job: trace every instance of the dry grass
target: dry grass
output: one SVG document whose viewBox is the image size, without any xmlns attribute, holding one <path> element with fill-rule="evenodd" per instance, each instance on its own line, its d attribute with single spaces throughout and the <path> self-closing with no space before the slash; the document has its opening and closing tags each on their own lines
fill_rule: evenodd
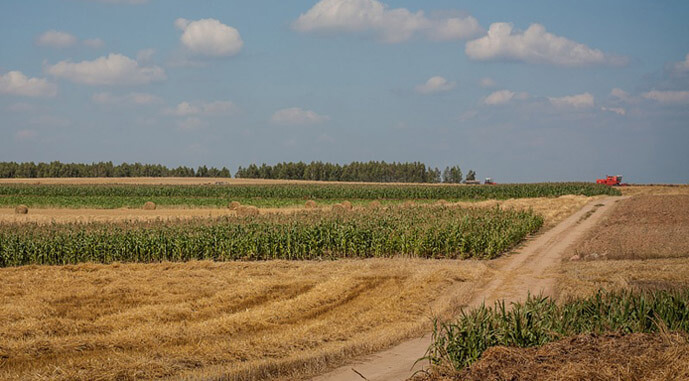
<svg viewBox="0 0 689 381">
<path fill-rule="evenodd" d="M 689 185 L 634 185 L 636 186 L 619 187 L 618 189 L 626 196 L 649 195 L 689 195 Z"/>
<path fill-rule="evenodd" d="M 545 221 L 545 227 L 548 228 L 553 226 L 565 219 L 593 200 L 604 198 L 606 196 L 599 196 L 591 197 L 572 195 L 567 195 L 554 198 L 530 198 L 499 200 L 491 200 L 476 202 L 460 202 L 447 205 L 456 205 L 466 207 L 494 207 L 498 205 L 503 208 L 511 208 L 521 210 L 526 210 L 530 209 L 544 217 Z"/>
<path fill-rule="evenodd" d="M 520 348 L 494 347 L 487 350 L 482 356 L 480 360 L 464 371 L 457 373 L 451 371 L 417 379 L 432 381 L 461 380 L 465 381 L 502 380 L 523 381 L 551 380 L 570 381 L 581 380 L 689 380 L 689 344 L 685 335 L 662 333 L 660 334 L 632 334 L 623 336 L 614 334 L 600 336 L 582 335 L 568 338 L 536 348 Z"/>
<path fill-rule="evenodd" d="M 284 261 L 221 263 L 204 262 L 118 265 L 34 266 L 0 269 L 0 367 L 0 380 L 65 380 L 183 378 L 263 379 L 276 376 L 292 379 L 323 370 L 351 357 L 383 348 L 427 329 L 432 315 L 446 316 L 468 300 L 475 283 L 486 276 L 487 267 L 478 261 L 435 261 L 404 259 L 374 259 L 325 262 L 288 262 Z"/>
<path fill-rule="evenodd" d="M 683 258 L 673 259 L 632 260 L 564 262 L 558 282 L 557 293 L 559 298 L 564 299 L 571 297 L 584 297 L 596 292 L 600 288 L 614 290 L 631 288 L 650 289 L 671 289 L 679 287 L 689 287 L 689 259 Z"/>
<path fill-rule="evenodd" d="M 571 254 L 576 255 L 583 259 L 645 259 L 656 258 L 689 257 L 689 195 L 641 195 L 620 201 L 615 208 L 599 227 L 587 235 L 585 239 L 574 248 Z"/>
<path fill-rule="evenodd" d="M 62 223 L 74 223 L 141 221 L 186 219 L 193 218 L 216 217 L 235 214 L 237 209 L 242 205 L 238 202 L 232 201 L 227 209 L 217 208 L 157 208 L 154 212 L 141 209 L 93 209 L 43 208 L 33 209 L 29 215 L 16 215 L 13 208 L 0 208 L 0 223 L 37 223 L 41 224 Z M 494 207 L 499 204 L 503 207 L 522 209 L 531 209 L 544 216 L 546 223 L 546 228 L 553 226 L 579 209 L 588 202 L 596 198 L 581 196 L 564 196 L 556 198 L 533 198 L 498 201 L 447 203 L 448 208 L 454 205 L 465 207 Z M 304 210 L 300 207 L 288 207 L 284 208 L 260 208 L 261 213 L 288 213 Z M 366 208 L 375 209 L 384 207 L 379 201 L 375 200 L 367 204 Z M 361 209 L 356 206 L 354 210 Z"/>
</svg>

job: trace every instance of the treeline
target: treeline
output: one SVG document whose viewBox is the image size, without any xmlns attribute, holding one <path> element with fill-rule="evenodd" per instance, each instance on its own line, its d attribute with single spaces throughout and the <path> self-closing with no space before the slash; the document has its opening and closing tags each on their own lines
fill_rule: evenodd
<svg viewBox="0 0 689 381">
<path fill-rule="evenodd" d="M 157 164 L 125 163 L 116 166 L 111 162 L 102 162 L 89 164 L 73 163 L 62 163 L 58 161 L 47 163 L 41 163 L 27 162 L 23 163 L 9 162 L 0 162 L 0 178 L 58 178 L 75 177 L 79 178 L 94 177 L 223 177 L 228 178 L 232 176 L 230 170 L 224 167 L 220 169 L 212 167 L 201 166 L 196 169 L 183 166 L 172 168 Z"/>
<path fill-rule="evenodd" d="M 448 167 L 442 172 L 437 168 L 431 168 L 420 162 L 406 163 L 387 163 L 383 161 L 355 162 L 343 165 L 319 162 L 308 163 L 300 162 L 287 162 L 279 163 L 273 166 L 265 164 L 259 166 L 252 164 L 245 168 L 239 167 L 235 178 L 270 179 L 328 181 L 377 182 L 437 183 L 462 183 L 463 175 L 459 166 Z M 473 171 L 468 171 L 472 178 L 467 177 L 470 181 L 475 175 Z"/>
</svg>

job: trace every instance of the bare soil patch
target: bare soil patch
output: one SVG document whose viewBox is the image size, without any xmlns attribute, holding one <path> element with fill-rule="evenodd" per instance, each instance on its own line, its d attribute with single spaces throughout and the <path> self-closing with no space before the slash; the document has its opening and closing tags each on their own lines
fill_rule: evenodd
<svg viewBox="0 0 689 381">
<path fill-rule="evenodd" d="M 487 350 L 482 356 L 480 360 L 462 372 L 440 371 L 435 374 L 417 378 L 417 380 L 434 381 L 461 380 L 465 381 L 504 380 L 640 380 L 689 380 L 689 345 L 685 336 L 677 334 L 633 334 L 627 335 L 611 334 L 602 336 L 590 335 L 581 335 L 568 338 L 536 348 L 522 348 L 494 347 Z"/>
<path fill-rule="evenodd" d="M 30 266 L 0 269 L 0 380 L 67 380 L 185 378 L 259 380 L 275 377 L 299 378 L 337 364 L 349 357 L 380 349 L 427 330 L 432 315 L 448 316 L 468 301 L 475 284 L 490 272 L 483 262 L 473 261 L 386 259 L 322 262 L 289 262 L 285 261 L 217 263 L 209 262 L 57 266 Z"/>
<path fill-rule="evenodd" d="M 573 254 L 582 259 L 639 259 L 685 257 L 689 257 L 689 195 L 641 195 L 620 201 L 605 221 L 573 249 Z"/>
</svg>

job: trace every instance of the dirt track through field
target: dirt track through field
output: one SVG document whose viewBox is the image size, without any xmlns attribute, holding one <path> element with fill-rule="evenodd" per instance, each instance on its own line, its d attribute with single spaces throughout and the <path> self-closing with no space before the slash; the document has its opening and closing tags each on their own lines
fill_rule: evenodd
<svg viewBox="0 0 689 381">
<path fill-rule="evenodd" d="M 491 304 L 496 300 L 503 299 L 508 302 L 523 300 L 529 293 L 534 294 L 542 293 L 546 295 L 552 294 L 560 263 L 567 248 L 583 237 L 585 233 L 598 223 L 620 197 L 611 197 L 592 201 L 553 228 L 535 237 L 513 253 L 494 261 L 491 266 L 495 268 L 495 277 L 489 280 L 475 292 L 468 307 L 478 306 L 482 303 Z M 314 378 L 314 381 L 349 381 L 354 380 L 385 381 L 397 381 L 406 379 L 427 364 L 420 362 L 415 367 L 414 363 L 423 356 L 430 343 L 430 333 L 425 336 L 404 342 L 390 349 L 338 368 L 327 374 Z"/>
</svg>

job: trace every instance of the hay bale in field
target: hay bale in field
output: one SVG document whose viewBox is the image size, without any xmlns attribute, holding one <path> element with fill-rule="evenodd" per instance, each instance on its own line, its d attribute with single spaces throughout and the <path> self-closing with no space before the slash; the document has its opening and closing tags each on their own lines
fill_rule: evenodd
<svg viewBox="0 0 689 381">
<path fill-rule="evenodd" d="M 338 203 L 332 206 L 332 211 L 336 213 L 343 213 L 347 210 L 342 204 Z"/>
<path fill-rule="evenodd" d="M 307 202 L 306 200 L 305 207 L 307 209 L 312 209 L 317 208 L 317 203 L 313 200 L 308 200 Z"/>
<path fill-rule="evenodd" d="M 28 214 L 28 207 L 25 205 L 18 205 L 15 209 L 15 213 L 18 214 Z"/>
<path fill-rule="evenodd" d="M 143 209 L 146 210 L 155 210 L 157 206 L 156 205 L 154 202 L 148 201 L 143 205 Z"/>
<path fill-rule="evenodd" d="M 259 215 L 259 210 L 257 207 L 253 206 L 241 206 L 236 209 L 236 214 L 240 217 L 254 217 Z"/>
<path fill-rule="evenodd" d="M 351 202 L 347 201 L 343 201 L 341 204 L 344 209 L 348 210 L 352 210 L 352 206 Z"/>
<path fill-rule="evenodd" d="M 228 208 L 231 210 L 237 210 L 241 205 L 241 203 L 237 201 L 233 201 L 229 203 Z"/>
<path fill-rule="evenodd" d="M 374 210 L 378 209 L 383 205 L 379 202 L 381 201 L 374 200 L 367 205 L 368 209 Z"/>
</svg>

